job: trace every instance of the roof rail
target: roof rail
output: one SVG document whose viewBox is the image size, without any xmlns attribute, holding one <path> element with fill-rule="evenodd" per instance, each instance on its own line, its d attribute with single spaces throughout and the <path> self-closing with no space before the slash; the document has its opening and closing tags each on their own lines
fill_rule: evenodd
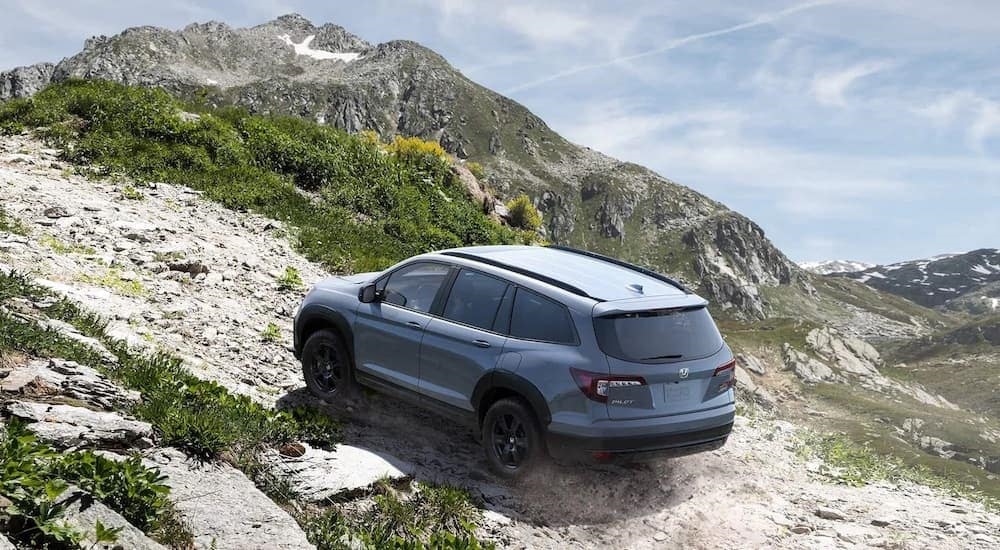
<svg viewBox="0 0 1000 550">
<path fill-rule="evenodd" d="M 649 269 L 645 268 L 614 258 L 606 256 L 593 252 L 560 245 L 548 245 L 548 248 L 578 254 L 610 263 L 638 272 L 642 274 L 669 284 L 687 294 L 693 293 L 679 282 L 671 278 Z"/>
<path fill-rule="evenodd" d="M 510 271 L 551 285 L 579 296 L 593 299 L 599 301 L 603 301 L 602 299 L 591 296 L 581 289 L 577 287 L 556 279 L 522 268 L 477 255 L 456 251 L 442 251 L 442 255 L 452 256 L 489 265 Z"/>
</svg>

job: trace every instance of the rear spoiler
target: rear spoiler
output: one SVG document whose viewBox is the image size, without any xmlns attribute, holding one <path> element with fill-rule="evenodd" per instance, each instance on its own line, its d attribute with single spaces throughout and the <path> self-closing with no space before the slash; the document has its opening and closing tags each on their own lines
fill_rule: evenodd
<svg viewBox="0 0 1000 550">
<path fill-rule="evenodd" d="M 694 294 L 687 294 L 678 296 L 654 296 L 602 302 L 596 304 L 593 309 L 593 317 L 603 317 L 644 311 L 689 308 L 700 308 L 708 305 L 708 301 Z"/>
</svg>

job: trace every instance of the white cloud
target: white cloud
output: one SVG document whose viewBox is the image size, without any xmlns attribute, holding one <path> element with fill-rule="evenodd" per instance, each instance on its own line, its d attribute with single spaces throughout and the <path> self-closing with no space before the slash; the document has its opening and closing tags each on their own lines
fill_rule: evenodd
<svg viewBox="0 0 1000 550">
<path fill-rule="evenodd" d="M 936 126 L 942 128 L 949 128 L 957 125 L 965 127 L 966 142 L 971 149 L 980 153 L 984 151 L 985 143 L 991 138 L 1000 136 L 1000 103 L 967 90 L 946 93 L 930 103 L 912 110 L 917 114 L 927 119 Z"/>
<path fill-rule="evenodd" d="M 868 61 L 859 63 L 845 69 L 816 74 L 812 82 L 812 92 L 817 102 L 823 105 L 841 107 L 847 107 L 845 92 L 858 80 L 884 70 L 892 66 L 891 62 L 883 61 Z"/>
<path fill-rule="evenodd" d="M 596 25 L 594 20 L 575 13 L 534 4 L 506 4 L 500 14 L 500 21 L 506 25 L 509 29 L 537 43 L 553 42 L 558 43 L 574 43 L 585 42 L 595 38 L 591 33 Z"/>
</svg>

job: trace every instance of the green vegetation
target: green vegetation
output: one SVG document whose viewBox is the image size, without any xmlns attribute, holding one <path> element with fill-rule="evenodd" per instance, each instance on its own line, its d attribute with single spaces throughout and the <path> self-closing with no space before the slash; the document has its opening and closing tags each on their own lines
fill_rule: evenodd
<svg viewBox="0 0 1000 550">
<path fill-rule="evenodd" d="M 163 543 L 187 547 L 192 542 L 191 535 L 185 531 L 176 512 L 167 498 L 170 489 L 162 483 L 164 478 L 157 469 L 146 468 L 138 457 L 117 461 L 97 455 L 88 450 L 74 450 L 59 452 L 40 442 L 18 422 L 11 422 L 0 436 L 0 492 L 14 504 L 0 520 L 0 530 L 12 536 L 19 543 L 42 547 L 77 542 L 85 535 L 68 527 L 60 519 L 66 507 L 57 501 L 72 484 L 86 491 L 134 525 Z M 97 523 L 93 539 L 110 542 L 118 532 Z"/>
<path fill-rule="evenodd" d="M 11 216 L 0 206 L 0 232 L 7 232 L 23 236 L 27 236 L 30 232 L 30 229 L 22 222 L 18 219 Z"/>
<path fill-rule="evenodd" d="M 481 163 L 473 161 L 467 161 L 464 165 L 476 179 L 482 182 L 485 178 L 486 174 L 485 169 Z"/>
<path fill-rule="evenodd" d="M 508 202 L 507 206 L 509 213 L 510 223 L 515 227 L 530 231 L 535 231 L 541 226 L 542 222 L 541 215 L 531 202 L 530 198 L 526 195 L 522 194 Z"/>
<path fill-rule="evenodd" d="M 53 85 L 29 99 L 15 100 L 0 105 L 0 134 L 36 128 L 50 143 L 62 149 L 66 161 L 99 165 L 99 175 L 122 174 L 140 181 L 161 181 L 186 185 L 204 191 L 206 196 L 235 209 L 252 210 L 296 227 L 296 245 L 308 257 L 336 271 L 381 269 L 405 257 L 430 250 L 462 245 L 531 242 L 534 233 L 504 227 L 490 220 L 469 197 L 450 169 L 450 161 L 437 144 L 413 138 L 398 138 L 386 145 L 369 135 L 350 135 L 336 129 L 294 118 L 253 116 L 237 108 L 211 109 L 185 105 L 158 89 L 132 88 L 101 81 L 71 81 Z M 178 115 L 184 109 L 201 110 L 199 119 L 185 120 Z M 299 190 L 317 193 L 313 197 Z"/>
<path fill-rule="evenodd" d="M 289 266 L 279 275 L 277 280 L 279 289 L 284 291 L 295 290 L 299 289 L 304 285 L 299 272 L 296 268 Z"/>
<path fill-rule="evenodd" d="M 74 243 L 65 243 L 53 236 L 49 235 L 43 235 L 38 242 L 51 249 L 55 252 L 61 254 L 68 254 L 72 253 L 88 255 L 96 254 L 96 250 L 91 247 Z"/>
<path fill-rule="evenodd" d="M 280 327 L 276 324 L 270 321 L 261 334 L 261 338 L 263 341 L 271 343 L 280 341 L 281 336 Z"/>
<path fill-rule="evenodd" d="M 412 493 L 405 496 L 385 482 L 375 486 L 372 507 L 346 513 L 335 508 L 303 515 L 299 520 L 311 542 L 322 550 L 348 548 L 417 550 L 432 549 L 477 550 L 481 548 L 494 548 L 492 544 L 479 542 L 474 535 L 479 512 L 472 503 L 467 492 L 454 487 L 414 484 Z"/>
<path fill-rule="evenodd" d="M 123 278 L 121 272 L 117 269 L 111 268 L 106 270 L 102 275 L 95 275 L 81 274 L 76 278 L 82 282 L 102 286 L 114 291 L 119 294 L 132 297 L 138 297 L 146 295 L 147 291 L 139 281 Z"/>
<path fill-rule="evenodd" d="M 145 199 L 145 196 L 133 186 L 126 184 L 122 189 L 121 194 L 123 199 L 134 200 L 141 200 Z"/>
<path fill-rule="evenodd" d="M 995 510 L 1000 509 L 1000 498 L 978 491 L 968 485 L 949 477 L 943 477 L 927 467 L 910 465 L 897 456 L 884 454 L 867 444 L 858 444 L 845 435 L 839 434 L 821 434 L 811 433 L 802 437 L 795 451 L 802 459 L 820 458 L 830 470 L 825 473 L 849 485 L 860 486 L 877 481 L 910 482 L 931 487 L 952 495 L 962 497 L 981 502 L 988 508 Z"/>
</svg>

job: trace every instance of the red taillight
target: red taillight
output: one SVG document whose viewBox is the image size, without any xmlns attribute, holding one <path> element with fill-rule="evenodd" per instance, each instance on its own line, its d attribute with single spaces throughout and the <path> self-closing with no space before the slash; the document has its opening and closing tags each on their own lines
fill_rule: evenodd
<svg viewBox="0 0 1000 550">
<path fill-rule="evenodd" d="M 735 376 L 735 369 L 736 361 L 734 359 L 716 368 L 713 374 L 713 377 L 722 375 L 728 379 L 721 382 L 718 388 L 718 392 L 720 393 L 734 387 L 736 383 Z"/>
<path fill-rule="evenodd" d="M 606 403 L 609 389 L 615 387 L 642 386 L 646 385 L 644 378 L 637 376 L 610 376 L 606 374 L 590 372 L 570 367 L 570 371 L 576 381 L 579 388 L 588 398 L 598 402 Z"/>
<path fill-rule="evenodd" d="M 735 368 L 736 363 L 735 359 L 734 359 L 716 368 L 712 376 L 717 376 L 724 373 L 729 370 L 728 375 L 732 376 Z"/>
</svg>

